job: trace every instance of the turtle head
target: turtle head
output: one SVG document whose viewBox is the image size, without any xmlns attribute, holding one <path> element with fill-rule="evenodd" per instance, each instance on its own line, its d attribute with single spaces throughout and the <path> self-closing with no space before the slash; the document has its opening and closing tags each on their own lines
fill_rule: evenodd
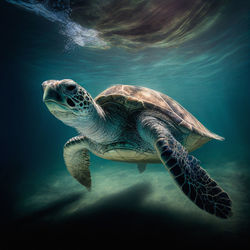
<svg viewBox="0 0 250 250">
<path fill-rule="evenodd" d="M 65 79 L 61 80 L 48 80 L 42 83 L 43 92 L 43 100 L 46 105 L 51 113 L 57 118 L 68 125 L 74 127 L 79 120 L 79 119 L 88 118 L 94 110 L 95 102 L 86 90 L 74 81 L 70 79 Z"/>
</svg>

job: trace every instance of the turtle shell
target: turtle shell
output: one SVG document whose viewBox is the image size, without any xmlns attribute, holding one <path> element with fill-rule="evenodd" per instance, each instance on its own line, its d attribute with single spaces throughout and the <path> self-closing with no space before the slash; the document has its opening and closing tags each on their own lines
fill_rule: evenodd
<svg viewBox="0 0 250 250">
<path fill-rule="evenodd" d="M 141 87 L 128 85 L 115 85 L 105 90 L 101 93 L 95 98 L 96 103 L 102 106 L 108 103 L 116 103 L 120 104 L 124 106 L 128 112 L 132 112 L 137 110 L 148 109 L 157 110 L 163 113 L 173 121 L 175 125 L 179 127 L 182 132 L 188 134 L 185 145 L 189 151 L 192 151 L 199 147 L 203 144 L 212 139 L 223 140 L 224 138 L 217 135 L 211 132 L 203 125 L 191 114 L 177 102 L 168 96 L 159 92 L 145 87 Z"/>
</svg>

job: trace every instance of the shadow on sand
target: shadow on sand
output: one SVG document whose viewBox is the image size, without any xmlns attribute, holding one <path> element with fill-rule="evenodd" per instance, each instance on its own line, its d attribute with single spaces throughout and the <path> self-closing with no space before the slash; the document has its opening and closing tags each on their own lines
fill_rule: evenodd
<svg viewBox="0 0 250 250">
<path fill-rule="evenodd" d="M 84 201 L 84 194 L 75 193 L 70 196 L 58 200 L 52 203 L 48 206 L 21 219 L 13 224 L 9 232 L 10 240 L 26 241 L 30 243 L 34 241 L 37 244 L 52 242 L 62 247 L 67 245 L 74 246 L 84 246 L 87 242 L 93 244 L 107 242 L 121 242 L 118 244 L 126 244 L 129 242 L 135 241 L 142 245 L 152 242 L 156 245 L 163 243 L 168 245 L 175 244 L 172 246 L 192 246 L 217 248 L 218 246 L 225 247 L 234 244 L 243 244 L 242 239 L 239 242 L 238 236 L 231 233 L 224 233 L 213 225 L 196 220 L 164 206 L 153 204 L 146 206 L 144 202 L 146 197 L 152 192 L 152 186 L 148 183 L 144 183 L 135 185 L 119 193 L 103 198 L 94 204 L 78 210 L 70 215 L 60 216 L 67 208 L 72 207 Z"/>
</svg>

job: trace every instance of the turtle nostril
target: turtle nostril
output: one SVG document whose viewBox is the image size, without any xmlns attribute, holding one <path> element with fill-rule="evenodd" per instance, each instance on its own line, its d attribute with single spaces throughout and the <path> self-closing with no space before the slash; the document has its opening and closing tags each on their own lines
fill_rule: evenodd
<svg viewBox="0 0 250 250">
<path fill-rule="evenodd" d="M 75 103 L 69 98 L 66 99 L 68 100 L 66 100 L 68 105 L 72 107 L 75 107 Z"/>
<path fill-rule="evenodd" d="M 69 91 L 73 91 L 76 87 L 76 85 L 70 85 L 65 88 Z"/>
</svg>

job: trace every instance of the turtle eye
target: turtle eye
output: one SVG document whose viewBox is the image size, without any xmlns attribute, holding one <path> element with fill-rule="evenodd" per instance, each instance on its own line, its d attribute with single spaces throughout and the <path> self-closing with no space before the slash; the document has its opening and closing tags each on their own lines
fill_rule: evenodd
<svg viewBox="0 0 250 250">
<path fill-rule="evenodd" d="M 72 107 L 75 107 L 75 103 L 69 98 L 66 99 L 68 100 L 66 100 L 68 105 Z"/>
<path fill-rule="evenodd" d="M 73 91 L 76 87 L 76 85 L 70 85 L 65 88 L 69 91 Z"/>
</svg>

